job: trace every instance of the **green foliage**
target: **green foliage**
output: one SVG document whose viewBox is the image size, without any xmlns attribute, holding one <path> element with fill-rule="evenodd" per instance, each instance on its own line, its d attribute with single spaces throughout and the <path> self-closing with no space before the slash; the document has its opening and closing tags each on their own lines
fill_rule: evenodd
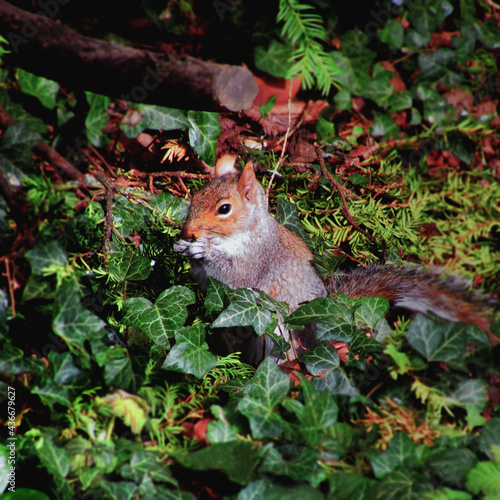
<svg viewBox="0 0 500 500">
<path fill-rule="evenodd" d="M 204 293 L 192 283 L 186 260 L 171 251 L 188 208 L 182 185 L 196 189 L 202 180 L 174 176 L 157 179 L 159 155 L 142 162 L 145 153 L 173 138 L 190 145 L 186 153 L 213 164 L 222 128 L 217 114 L 128 103 L 88 92 L 74 96 L 54 82 L 17 68 L 0 68 L 0 104 L 15 121 L 0 136 L 0 170 L 8 188 L 0 199 L 1 288 L 0 293 L 0 400 L 6 405 L 10 388 L 15 388 L 16 432 L 16 493 L 6 491 L 4 498 L 227 498 L 450 499 L 495 498 L 499 497 L 500 423 L 494 385 L 498 377 L 498 352 L 478 328 L 419 315 L 411 319 L 394 317 L 385 298 L 319 298 L 290 313 L 289 307 L 256 290 L 233 290 L 211 278 Z M 491 2 L 408 1 L 370 34 L 365 25 L 345 27 L 327 2 L 282 0 L 277 11 L 261 12 L 257 21 L 245 2 L 235 2 L 227 17 L 252 43 L 252 56 L 259 70 L 284 79 L 300 76 L 313 97 L 333 92 L 314 127 L 336 180 L 345 185 L 348 210 L 358 225 L 377 237 L 372 242 L 349 222 L 341 199 L 315 163 L 281 169 L 281 180 L 271 187 L 271 206 L 280 222 L 309 242 L 323 275 L 334 274 L 351 261 L 415 260 L 443 266 L 475 279 L 486 292 L 498 292 L 500 197 L 495 151 L 498 130 L 490 100 L 498 81 L 493 50 L 498 48 L 499 32 Z M 283 360 L 290 345 L 274 332 L 276 327 L 301 329 L 313 321 L 317 328 L 318 345 L 281 367 L 270 357 L 255 368 L 243 363 L 237 353 L 221 356 L 217 348 L 229 328 L 275 341 L 273 355 Z M 84 181 L 69 180 L 57 166 L 30 153 L 43 140 L 79 162 Z M 184 23 L 198 15 L 192 1 L 170 2 L 161 21 L 175 33 L 189 33 Z M 9 466 L 4 439 L 0 462 L 0 477 L 6 478 Z M 264 126 L 275 99 L 260 108 Z M 76 117 L 81 128 L 77 136 L 66 135 Z M 271 153 L 254 153 L 264 167 Z M 7 53 L 0 36 L 0 55 Z"/>
<path fill-rule="evenodd" d="M 279 11 L 277 18 L 278 23 L 283 21 L 283 26 L 281 30 L 281 35 L 293 49 L 287 61 L 289 68 L 286 73 L 286 78 L 290 79 L 301 76 L 304 88 L 317 87 L 324 95 L 329 92 L 332 84 L 339 85 L 340 77 L 344 72 L 336 63 L 329 53 L 324 50 L 323 45 L 327 40 L 328 36 L 323 24 L 321 16 L 313 11 L 313 6 L 302 4 L 297 0 L 280 0 Z M 275 51 L 275 46 L 270 49 Z"/>
</svg>

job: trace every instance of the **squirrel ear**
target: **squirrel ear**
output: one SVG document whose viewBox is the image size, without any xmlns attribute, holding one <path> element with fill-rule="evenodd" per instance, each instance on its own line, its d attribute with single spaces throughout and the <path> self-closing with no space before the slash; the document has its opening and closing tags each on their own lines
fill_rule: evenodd
<svg viewBox="0 0 500 500">
<path fill-rule="evenodd" d="M 226 174 L 231 173 L 236 173 L 239 171 L 235 167 L 236 156 L 231 154 L 227 154 L 220 157 L 215 166 L 215 176 L 220 177 Z"/>
<path fill-rule="evenodd" d="M 238 182 L 237 188 L 240 193 L 247 199 L 253 203 L 257 202 L 258 187 L 258 183 L 255 174 L 252 162 L 248 162 L 245 166 Z"/>
</svg>

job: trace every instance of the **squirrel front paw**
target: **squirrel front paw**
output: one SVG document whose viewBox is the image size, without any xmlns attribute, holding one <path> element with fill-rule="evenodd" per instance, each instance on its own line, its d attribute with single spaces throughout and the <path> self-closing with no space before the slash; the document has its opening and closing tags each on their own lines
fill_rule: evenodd
<svg viewBox="0 0 500 500">
<path fill-rule="evenodd" d="M 179 253 L 186 257 L 193 259 L 201 259 L 206 257 L 207 251 L 207 246 L 206 242 L 200 239 L 194 241 L 190 241 L 181 239 L 174 246 L 174 251 Z"/>
</svg>

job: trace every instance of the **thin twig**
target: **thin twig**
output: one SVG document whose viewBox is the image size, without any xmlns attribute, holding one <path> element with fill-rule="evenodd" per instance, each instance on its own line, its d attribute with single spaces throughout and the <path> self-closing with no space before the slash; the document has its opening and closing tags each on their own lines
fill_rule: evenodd
<svg viewBox="0 0 500 500">
<path fill-rule="evenodd" d="M 320 146 L 315 142 L 315 148 L 318 160 L 320 164 L 321 170 L 323 174 L 337 190 L 341 198 L 343 207 L 342 210 L 344 216 L 351 225 L 358 231 L 365 235 L 371 242 L 375 242 L 375 237 L 360 227 L 354 220 L 349 211 L 346 200 L 345 195 L 345 189 L 328 171 L 325 164 Z"/>
<path fill-rule="evenodd" d="M 288 109 L 288 124 L 286 132 L 284 138 L 282 149 L 280 157 L 273 170 L 266 192 L 267 197 L 269 197 L 269 193 L 273 182 L 276 175 L 283 162 L 287 146 L 287 143 L 291 128 L 291 104 L 292 84 L 289 80 L 289 86 Z"/>
<path fill-rule="evenodd" d="M 107 261 L 107 253 L 111 246 L 111 237 L 113 229 L 112 211 L 112 207 L 114 198 L 114 192 L 113 185 L 108 179 L 102 172 L 96 172 L 95 176 L 104 187 L 106 192 L 106 206 L 105 221 L 106 225 L 105 238 L 103 246 L 103 256 L 106 263 Z"/>
</svg>

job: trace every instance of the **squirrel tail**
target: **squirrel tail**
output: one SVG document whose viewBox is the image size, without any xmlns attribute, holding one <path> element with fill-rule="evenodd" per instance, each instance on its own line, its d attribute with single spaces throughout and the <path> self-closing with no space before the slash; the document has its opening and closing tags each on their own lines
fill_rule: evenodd
<svg viewBox="0 0 500 500">
<path fill-rule="evenodd" d="M 495 305 L 495 301 L 487 299 L 482 293 L 467 291 L 467 285 L 464 280 L 457 277 L 445 274 L 438 268 L 428 268 L 406 264 L 407 265 L 372 265 L 365 268 L 359 268 L 347 274 L 337 276 L 327 281 L 326 288 L 329 293 L 342 293 L 352 298 L 373 297 L 377 296 L 386 298 L 393 306 L 404 308 L 411 311 L 425 314 L 430 312 L 444 319 L 474 324 L 487 333 L 493 344 L 500 344 L 500 339 L 490 332 L 491 321 L 488 314 L 488 309 Z"/>
</svg>

